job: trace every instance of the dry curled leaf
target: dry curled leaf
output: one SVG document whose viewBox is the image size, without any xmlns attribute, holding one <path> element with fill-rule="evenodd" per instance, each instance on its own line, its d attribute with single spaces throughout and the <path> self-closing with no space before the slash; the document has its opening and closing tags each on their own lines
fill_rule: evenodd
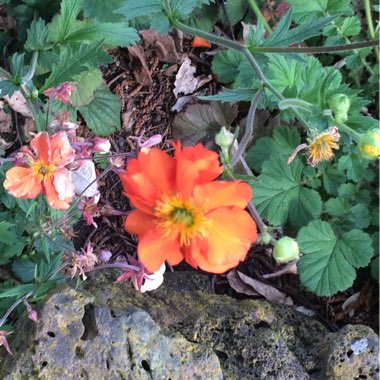
<svg viewBox="0 0 380 380">
<path fill-rule="evenodd" d="M 272 286 L 263 283 L 250 277 L 245 275 L 237 270 L 232 270 L 227 276 L 229 283 L 234 290 L 241 293 L 248 294 L 248 292 L 252 292 L 248 295 L 255 295 L 254 293 L 258 294 L 264 297 L 269 301 L 278 304 L 293 305 L 293 300 L 284 293 L 278 290 Z M 237 272 L 235 274 L 231 272 Z"/>
<path fill-rule="evenodd" d="M 147 64 L 146 58 L 142 47 L 138 45 L 135 45 L 128 48 L 129 56 L 131 61 L 130 65 L 134 75 L 137 82 L 142 83 L 151 83 L 152 81 L 151 74 Z"/>
</svg>

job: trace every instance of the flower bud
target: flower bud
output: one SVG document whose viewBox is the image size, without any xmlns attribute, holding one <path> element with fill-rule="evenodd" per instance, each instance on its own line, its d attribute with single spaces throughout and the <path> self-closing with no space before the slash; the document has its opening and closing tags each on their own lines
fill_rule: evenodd
<svg viewBox="0 0 380 380">
<path fill-rule="evenodd" d="M 333 112 L 335 117 L 336 122 L 339 124 L 344 123 L 348 118 L 348 112 L 350 108 L 350 101 L 348 97 L 344 94 L 336 94 L 329 98 L 329 105 Z"/>
<path fill-rule="evenodd" d="M 378 158 L 380 155 L 380 130 L 379 128 L 368 131 L 364 134 L 361 138 L 359 142 L 359 149 L 361 153 L 362 157 L 369 160 Z"/>
<path fill-rule="evenodd" d="M 233 142 L 234 142 L 234 135 L 223 126 L 219 132 L 219 133 L 216 134 L 215 139 L 215 143 L 223 149 L 227 149 L 228 150 Z"/>
<path fill-rule="evenodd" d="M 104 154 L 109 152 L 111 147 L 110 141 L 108 139 L 99 137 L 96 137 L 92 139 L 92 151 L 95 152 Z"/>
<path fill-rule="evenodd" d="M 277 241 L 274 248 L 273 252 L 273 256 L 278 263 L 287 263 L 299 259 L 300 253 L 298 244 L 295 239 L 285 236 Z"/>
</svg>

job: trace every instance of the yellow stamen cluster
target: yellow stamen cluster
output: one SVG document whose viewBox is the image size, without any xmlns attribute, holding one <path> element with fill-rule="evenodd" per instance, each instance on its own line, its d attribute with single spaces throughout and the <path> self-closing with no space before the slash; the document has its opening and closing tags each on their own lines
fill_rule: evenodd
<svg viewBox="0 0 380 380">
<path fill-rule="evenodd" d="M 36 160 L 31 166 L 32 171 L 32 175 L 42 182 L 49 178 L 53 175 L 55 166 L 52 164 L 47 164 L 40 160 Z"/>
<path fill-rule="evenodd" d="M 322 161 L 327 161 L 331 159 L 334 154 L 333 149 L 339 149 L 339 145 L 337 143 L 340 137 L 338 130 L 334 127 L 330 128 L 328 132 L 323 133 L 319 135 L 313 140 L 309 146 L 309 162 L 311 166 L 315 166 L 317 164 Z"/>
<path fill-rule="evenodd" d="M 170 196 L 163 197 L 161 201 L 158 201 L 154 210 L 157 226 L 163 230 L 164 236 L 179 235 L 180 243 L 181 246 L 190 244 L 191 239 L 198 237 L 207 237 L 210 220 L 206 217 L 201 209 L 197 207 L 192 199 L 184 199 L 179 195 Z"/>
</svg>

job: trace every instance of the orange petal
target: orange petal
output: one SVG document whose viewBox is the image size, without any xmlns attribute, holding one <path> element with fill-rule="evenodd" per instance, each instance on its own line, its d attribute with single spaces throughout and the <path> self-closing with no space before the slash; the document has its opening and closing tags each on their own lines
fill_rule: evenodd
<svg viewBox="0 0 380 380">
<path fill-rule="evenodd" d="M 57 209 L 65 209 L 69 208 L 71 200 L 72 199 L 67 199 L 63 200 L 59 199 L 59 196 L 57 191 L 54 185 L 54 178 L 52 177 L 44 182 L 43 185 L 44 195 L 45 193 L 48 202 L 51 207 Z"/>
<path fill-rule="evenodd" d="M 67 202 L 71 202 L 71 201 L 74 196 L 74 186 L 71 179 L 71 173 L 65 168 L 57 168 L 54 172 L 54 177 L 53 181 L 54 187 L 56 190 L 58 194 L 59 199 Z"/>
<path fill-rule="evenodd" d="M 174 257 L 178 257 L 180 253 L 180 248 L 178 239 L 174 239 L 171 236 L 167 237 L 162 236 L 162 235 L 158 229 L 151 229 L 143 234 L 139 236 L 138 251 L 138 257 L 142 264 L 146 267 L 148 271 L 152 273 L 157 271 L 169 256 Z"/>
<path fill-rule="evenodd" d="M 217 181 L 201 185 L 194 186 L 193 195 L 196 202 L 206 212 L 219 207 L 228 206 L 235 206 L 245 209 L 252 196 L 252 192 L 251 188 L 248 184 L 238 181 L 229 182 L 225 181 Z"/>
<path fill-rule="evenodd" d="M 212 223 L 209 234 L 206 239 L 197 239 L 195 243 L 187 253 L 185 258 L 192 266 L 195 263 L 203 270 L 214 273 L 221 273 L 231 268 L 236 266 L 239 262 L 244 260 L 251 245 L 257 238 L 257 231 L 255 222 L 247 212 L 237 207 L 222 207 L 212 211 L 207 214 Z"/>
<path fill-rule="evenodd" d="M 51 153 L 51 149 L 49 136 L 47 132 L 41 132 L 36 135 L 36 136 L 30 143 L 31 146 L 35 152 L 38 158 L 39 159 L 43 161 L 45 163 L 50 163 Z"/>
<path fill-rule="evenodd" d="M 10 169 L 6 172 L 6 178 L 3 184 L 4 188 L 12 195 L 17 198 L 30 199 L 35 198 L 41 192 L 42 188 L 40 181 L 32 175 L 31 169 L 26 167 L 17 166 Z"/>
<path fill-rule="evenodd" d="M 223 172 L 223 168 L 219 163 L 218 154 L 205 148 L 201 143 L 193 147 L 187 147 L 181 150 L 181 143 L 175 143 L 175 156 L 177 163 L 177 168 L 176 172 L 177 178 L 177 185 L 181 192 L 183 192 L 185 196 L 189 196 L 190 190 L 197 184 L 201 184 L 209 182 L 215 179 Z"/>
<path fill-rule="evenodd" d="M 136 235 L 142 234 L 155 227 L 154 220 L 151 215 L 145 213 L 139 210 L 133 210 L 127 217 L 124 223 L 125 230 L 132 234 L 138 234 Z"/>
<path fill-rule="evenodd" d="M 174 159 L 164 152 L 158 149 L 153 148 L 145 152 L 140 152 L 137 159 L 133 159 L 128 163 L 126 172 L 119 175 L 120 177 L 124 191 L 134 206 L 148 213 L 155 205 L 157 200 L 161 198 L 162 194 L 174 192 L 175 188 L 175 163 Z"/>
<path fill-rule="evenodd" d="M 211 48 L 211 46 L 212 46 L 210 42 L 200 37 L 195 36 L 191 44 L 193 48 L 200 47 Z"/>
<path fill-rule="evenodd" d="M 71 146 L 66 132 L 59 132 L 51 137 L 51 162 L 61 167 L 65 166 L 74 161 L 75 155 L 75 150 Z"/>
</svg>

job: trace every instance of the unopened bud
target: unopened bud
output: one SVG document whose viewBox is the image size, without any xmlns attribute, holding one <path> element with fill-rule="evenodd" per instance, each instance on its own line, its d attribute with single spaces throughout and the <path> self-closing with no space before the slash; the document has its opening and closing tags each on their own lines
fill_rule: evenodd
<svg viewBox="0 0 380 380">
<path fill-rule="evenodd" d="M 234 141 L 234 135 L 223 126 L 219 132 L 219 133 L 216 134 L 215 139 L 215 143 L 223 149 L 229 149 L 231 145 Z"/>
<path fill-rule="evenodd" d="M 350 99 L 344 94 L 334 94 L 329 100 L 329 105 L 333 112 L 335 117 L 335 119 L 338 125 L 347 121 L 348 117 L 348 112 L 350 108 Z"/>
<path fill-rule="evenodd" d="M 370 160 L 373 159 L 380 157 L 380 130 L 379 128 L 368 131 L 364 134 L 361 138 L 359 142 L 359 149 L 363 158 Z"/>
<path fill-rule="evenodd" d="M 295 239 L 285 236 L 278 240 L 275 245 L 273 252 L 273 256 L 278 263 L 287 263 L 299 259 L 300 253 L 298 244 Z"/>
<path fill-rule="evenodd" d="M 96 138 L 92 139 L 92 151 L 104 154 L 109 152 L 111 147 L 110 141 L 108 139 L 99 137 L 94 137 Z"/>
</svg>

